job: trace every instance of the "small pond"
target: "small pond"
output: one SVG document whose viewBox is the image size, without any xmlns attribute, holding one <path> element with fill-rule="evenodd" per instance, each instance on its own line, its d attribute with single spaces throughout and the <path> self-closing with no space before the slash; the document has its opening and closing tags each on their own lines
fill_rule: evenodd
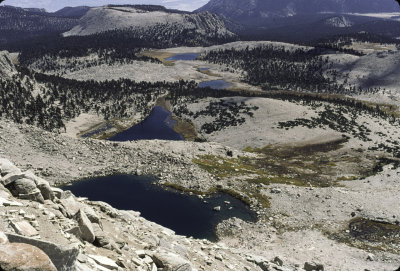
<svg viewBox="0 0 400 271">
<path fill-rule="evenodd" d="M 170 57 L 165 59 L 165 60 L 170 61 L 174 61 L 183 60 L 192 61 L 196 59 L 200 54 L 201 53 L 185 53 L 181 54 L 176 54 Z"/>
<path fill-rule="evenodd" d="M 201 82 L 199 85 L 199 87 L 203 88 L 208 87 L 215 89 L 226 89 L 232 87 L 232 84 L 224 80 L 212 80 L 214 81 L 209 81 Z"/>
<path fill-rule="evenodd" d="M 111 141 L 121 141 L 144 140 L 151 140 L 155 139 L 166 140 L 184 140 L 183 135 L 176 133 L 173 128 L 177 122 L 171 118 L 171 113 L 166 110 L 160 106 L 156 106 L 147 118 L 141 122 L 122 132 L 117 134 L 109 139 Z"/>
<path fill-rule="evenodd" d="M 102 177 L 78 182 L 70 186 L 63 187 L 63 189 L 71 190 L 76 196 L 87 197 L 93 201 L 103 201 L 108 203 L 117 209 L 139 211 L 144 218 L 171 229 L 180 235 L 191 236 L 195 238 L 207 239 L 213 241 L 217 239 L 215 232 L 216 225 L 223 220 L 233 217 L 237 217 L 247 221 L 256 221 L 256 214 L 240 201 L 226 194 L 217 194 L 211 197 L 201 199 L 197 196 L 184 194 L 152 184 L 156 180 L 151 177 L 142 177 L 127 175 Z M 218 212 L 214 210 L 215 206 L 220 206 L 222 210 Z"/>
</svg>

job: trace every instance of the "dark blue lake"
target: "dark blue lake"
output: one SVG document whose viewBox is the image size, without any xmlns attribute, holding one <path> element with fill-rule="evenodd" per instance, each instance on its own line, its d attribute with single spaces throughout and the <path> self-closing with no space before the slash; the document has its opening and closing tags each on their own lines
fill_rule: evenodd
<svg viewBox="0 0 400 271">
<path fill-rule="evenodd" d="M 186 60 L 191 61 L 189 60 L 194 60 L 201 54 L 197 53 L 186 53 L 182 54 L 176 54 L 170 57 L 165 59 L 165 60 L 170 61 Z"/>
<path fill-rule="evenodd" d="M 217 239 L 215 232 L 216 225 L 223 220 L 233 217 L 237 217 L 247 221 L 256 221 L 256 214 L 240 201 L 230 196 L 223 194 L 217 194 L 211 197 L 207 197 L 203 200 L 195 196 L 187 195 L 152 184 L 155 180 L 153 177 L 142 177 L 126 175 L 103 177 L 78 182 L 63 188 L 72 191 L 74 195 L 88 198 L 93 201 L 104 201 L 116 208 L 124 210 L 132 210 L 141 212 L 143 217 L 173 230 L 179 235 L 192 236 L 195 238 L 206 239 L 213 241 Z M 217 206 L 221 206 L 221 211 L 219 212 L 212 210 Z M 205 199 L 209 203 L 203 203 Z M 229 200 L 230 204 L 224 202 Z"/>
<path fill-rule="evenodd" d="M 214 81 L 209 81 L 201 82 L 199 85 L 199 87 L 203 88 L 208 87 L 215 89 L 226 89 L 233 86 L 232 85 L 232 84 L 224 80 L 212 80 Z"/>
<path fill-rule="evenodd" d="M 171 117 L 171 113 L 166 110 L 160 106 L 156 106 L 147 118 L 141 122 L 122 132 L 117 134 L 109 139 L 111 141 L 121 141 L 144 140 L 151 140 L 155 139 L 166 140 L 184 140 L 184 137 L 180 134 L 176 133 L 173 128 L 176 123 Z"/>
</svg>

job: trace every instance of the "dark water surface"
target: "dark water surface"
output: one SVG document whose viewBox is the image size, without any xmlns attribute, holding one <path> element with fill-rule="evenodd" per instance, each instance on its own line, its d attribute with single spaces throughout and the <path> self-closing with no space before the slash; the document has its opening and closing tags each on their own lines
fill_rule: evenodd
<svg viewBox="0 0 400 271">
<path fill-rule="evenodd" d="M 120 141 L 143 140 L 151 140 L 155 139 L 166 140 L 184 140 L 184 137 L 180 134 L 176 133 L 173 128 L 176 123 L 171 117 L 171 113 L 167 111 L 161 106 L 156 106 L 147 118 L 141 122 L 122 132 L 114 136 L 109 139 L 111 141 Z"/>
<path fill-rule="evenodd" d="M 224 80 L 212 80 L 214 81 L 209 81 L 201 82 L 199 85 L 199 87 L 203 88 L 205 87 L 209 87 L 215 89 L 226 89 L 233 86 L 232 85 L 232 84 Z"/>
<path fill-rule="evenodd" d="M 244 204 L 240 201 L 230 196 L 223 194 L 219 194 L 202 200 L 196 196 L 191 196 L 151 184 L 156 180 L 151 177 L 142 177 L 126 175 L 114 176 L 102 177 L 78 182 L 64 188 L 72 191 L 76 196 L 87 197 L 93 201 L 104 201 L 116 208 L 124 210 L 132 210 L 141 212 L 143 217 L 173 230 L 180 235 L 192 236 L 196 238 L 208 239 L 214 241 L 216 240 L 215 227 L 220 221 L 233 217 L 238 217 L 244 220 L 251 221 L 256 221 L 256 215 Z M 217 206 L 221 206 L 221 211 L 217 212 L 212 209 Z M 229 200 L 230 204 L 224 202 Z M 205 199 L 208 203 L 204 203 Z"/>
<path fill-rule="evenodd" d="M 194 60 L 201 54 L 197 53 L 185 53 L 181 54 L 176 54 L 170 57 L 165 59 L 165 60 L 170 61 L 187 60 Z"/>
</svg>

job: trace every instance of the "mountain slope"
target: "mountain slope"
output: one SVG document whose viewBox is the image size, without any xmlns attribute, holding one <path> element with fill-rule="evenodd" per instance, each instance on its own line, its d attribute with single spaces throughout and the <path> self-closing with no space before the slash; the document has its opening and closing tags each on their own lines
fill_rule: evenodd
<svg viewBox="0 0 400 271">
<path fill-rule="evenodd" d="M 39 36 L 53 34 L 58 34 L 66 31 L 70 29 L 78 23 L 78 20 L 74 18 L 64 18 L 53 15 L 42 10 L 34 9 L 26 9 L 9 6 L 0 6 L 0 44 L 29 38 Z"/>
<path fill-rule="evenodd" d="M 12 76 L 13 75 L 17 73 L 16 69 L 13 63 L 12 62 L 10 55 L 7 51 L 0 51 L 0 78 L 3 79 L 10 79 Z"/>
<path fill-rule="evenodd" d="M 161 35 L 165 38 L 173 39 L 179 37 L 188 41 L 192 39 L 198 40 L 203 39 L 208 40 L 216 39 L 221 40 L 230 39 L 234 39 L 235 35 L 227 29 L 223 21 L 219 16 L 207 12 L 195 14 L 171 10 L 167 10 L 158 6 L 103 6 L 105 7 L 92 8 L 85 16 L 81 18 L 80 23 L 72 29 L 64 34 L 64 36 L 83 36 L 117 30 L 121 31 L 128 30 L 135 33 L 137 37 L 146 36 L 150 34 Z"/>
<path fill-rule="evenodd" d="M 255 18 L 286 17 L 301 14 L 309 14 L 325 12 L 340 13 L 366 13 L 389 12 L 400 12 L 400 8 L 396 2 L 392 0 L 372 0 L 368 1 L 362 0 L 283 0 L 279 1 L 269 0 L 212 0 L 208 3 L 196 11 L 198 12 L 207 11 L 225 16 L 230 19 L 244 23 Z"/>
</svg>

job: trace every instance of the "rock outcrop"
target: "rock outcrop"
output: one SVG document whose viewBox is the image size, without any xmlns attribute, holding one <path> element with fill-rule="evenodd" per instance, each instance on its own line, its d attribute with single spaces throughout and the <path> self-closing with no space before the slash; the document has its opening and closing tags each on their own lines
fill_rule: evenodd
<svg viewBox="0 0 400 271">
<path fill-rule="evenodd" d="M 27 171 L 23 173 L 16 167 L 11 163 L 4 159 L 0 159 L 0 168 L 1 184 L 5 186 L 14 196 L 23 199 L 31 200 L 39 202 L 44 204 L 44 200 L 54 200 L 54 194 L 48 182 L 43 179 L 36 176 L 30 171 Z"/>
</svg>

